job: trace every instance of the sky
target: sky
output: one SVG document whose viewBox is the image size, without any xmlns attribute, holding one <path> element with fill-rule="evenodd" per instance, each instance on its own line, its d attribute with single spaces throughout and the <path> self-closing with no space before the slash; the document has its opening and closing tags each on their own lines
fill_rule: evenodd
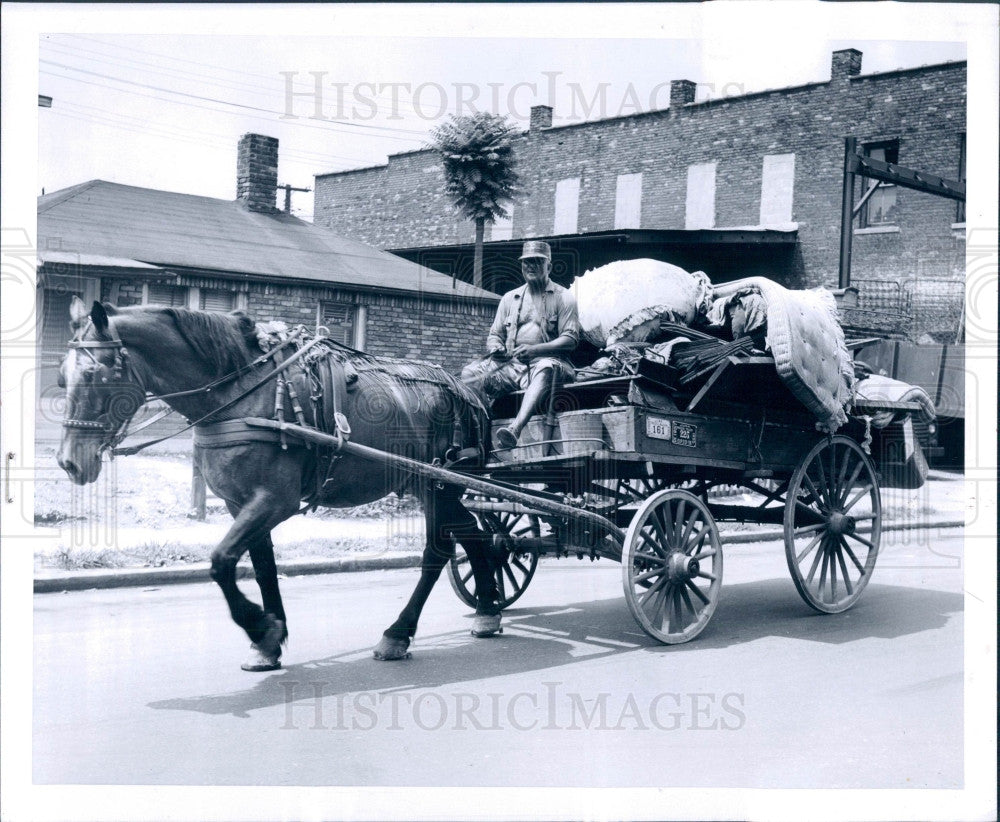
<svg viewBox="0 0 1000 822">
<path fill-rule="evenodd" d="M 862 74 L 966 58 L 965 43 L 937 40 L 893 41 L 858 38 L 828 39 L 817 31 L 783 42 L 780 59 L 754 38 L 645 37 L 639 29 L 636 37 L 429 37 L 317 35 L 216 35 L 104 33 L 43 33 L 39 40 L 39 93 L 52 98 L 52 107 L 38 109 L 38 192 L 50 192 L 93 179 L 227 199 L 235 198 L 236 141 L 247 131 L 279 138 L 279 184 L 312 189 L 314 174 L 384 164 L 390 154 L 426 147 L 431 130 L 449 115 L 483 109 L 502 114 L 520 129 L 526 129 L 531 105 L 552 105 L 556 125 L 668 107 L 670 80 L 692 79 L 702 100 L 829 79 L 831 51 L 854 46 L 864 53 Z M 312 193 L 292 193 L 293 214 L 312 220 Z"/>
</svg>

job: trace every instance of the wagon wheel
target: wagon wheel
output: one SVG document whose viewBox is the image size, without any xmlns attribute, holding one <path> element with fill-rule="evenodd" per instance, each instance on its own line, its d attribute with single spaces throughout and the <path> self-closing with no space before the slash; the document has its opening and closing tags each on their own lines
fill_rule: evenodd
<svg viewBox="0 0 1000 822">
<path fill-rule="evenodd" d="M 516 549 L 516 540 L 521 537 L 538 537 L 542 534 L 538 516 L 504 512 L 478 512 L 477 516 L 483 529 L 495 537 L 489 553 L 490 562 L 493 567 L 499 594 L 499 606 L 502 610 L 515 602 L 525 591 L 535 572 L 539 556 L 536 551 L 522 552 Z M 477 605 L 475 581 L 469 559 L 461 545 L 456 545 L 456 552 L 449 564 L 450 570 L 449 579 L 456 594 L 471 608 Z"/>
<path fill-rule="evenodd" d="M 706 627 L 716 607 L 722 580 L 723 556 L 717 527 L 705 504 L 690 492 L 677 489 L 667 489 L 654 494 L 640 508 L 626 533 L 622 564 L 623 584 L 627 603 L 635 619 L 646 632 L 663 643 L 678 644 L 691 640 Z"/>
<path fill-rule="evenodd" d="M 793 475 L 787 493 L 784 520 L 784 534 L 787 563 L 799 594 L 808 605 L 821 612 L 836 613 L 851 607 L 867 585 L 875 565 L 880 542 L 881 522 L 880 494 L 877 476 L 871 460 L 851 438 L 836 436 L 817 443 L 805 457 Z M 863 522 L 871 524 L 870 533 L 861 536 L 856 529 Z"/>
</svg>

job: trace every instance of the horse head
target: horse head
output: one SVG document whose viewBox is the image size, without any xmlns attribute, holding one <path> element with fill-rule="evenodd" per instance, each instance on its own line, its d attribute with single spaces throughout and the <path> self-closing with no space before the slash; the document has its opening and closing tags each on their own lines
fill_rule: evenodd
<svg viewBox="0 0 1000 822">
<path fill-rule="evenodd" d="M 127 349 L 113 327 L 114 308 L 95 302 L 89 313 L 80 298 L 74 297 L 70 310 L 74 335 L 60 368 L 59 385 L 66 389 L 66 409 L 57 461 L 73 482 L 82 485 L 94 482 L 100 474 L 102 453 L 117 445 L 128 422 L 143 403 L 145 392 L 129 365 Z"/>
</svg>

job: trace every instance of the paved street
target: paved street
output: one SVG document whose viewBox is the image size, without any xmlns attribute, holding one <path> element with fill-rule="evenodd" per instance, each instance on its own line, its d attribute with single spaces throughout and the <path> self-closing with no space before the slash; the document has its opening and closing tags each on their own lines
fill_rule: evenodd
<svg viewBox="0 0 1000 822">
<path fill-rule="evenodd" d="M 283 579 L 291 635 L 282 671 L 258 675 L 240 671 L 248 643 L 229 618 L 221 595 L 211 583 L 34 596 L 34 782 L 39 783 L 164 784 L 846 787 L 960 787 L 963 779 L 962 538 L 955 530 L 929 536 L 924 532 L 888 532 L 873 582 L 853 610 L 833 617 L 814 614 L 797 596 L 779 543 L 728 546 L 721 602 L 709 628 L 691 644 L 671 647 L 656 645 L 633 623 L 622 596 L 619 566 L 605 561 L 544 560 L 526 595 L 507 613 L 503 637 L 472 640 L 468 613 L 443 578 L 428 604 L 410 661 L 378 664 L 369 650 L 400 608 L 416 579 L 416 569 Z"/>
</svg>

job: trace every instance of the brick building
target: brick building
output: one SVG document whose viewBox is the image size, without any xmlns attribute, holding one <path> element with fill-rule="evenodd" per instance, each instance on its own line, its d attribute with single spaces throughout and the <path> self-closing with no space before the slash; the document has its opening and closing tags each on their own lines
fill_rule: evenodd
<svg viewBox="0 0 1000 822">
<path fill-rule="evenodd" d="M 966 63 L 960 62 L 862 75 L 862 53 L 849 49 L 832 53 L 831 80 L 695 103 L 695 82 L 673 81 L 668 109 L 556 127 L 549 106 L 533 107 L 529 129 L 518 138 L 517 151 L 524 192 L 513 205 L 512 220 L 488 228 L 484 269 L 486 286 L 502 292 L 517 280 L 516 251 L 522 238 L 544 238 L 554 243 L 554 278 L 565 283 L 588 268 L 616 259 L 648 256 L 706 272 L 716 282 L 763 273 L 793 287 L 837 286 L 845 137 L 856 137 L 865 154 L 950 179 L 965 178 Z M 961 320 L 965 249 L 964 211 L 953 201 L 890 185 L 879 188 L 862 207 L 854 226 L 852 284 L 860 289 L 862 306 L 900 316 L 899 332 L 954 341 Z M 443 171 L 433 150 L 390 155 L 387 165 L 315 176 L 315 222 L 443 271 L 471 279 L 472 223 L 459 219 L 444 191 Z"/>
<path fill-rule="evenodd" d="M 497 296 L 401 258 L 291 216 L 276 208 L 278 144 L 276 139 L 250 133 L 241 139 L 238 152 L 237 200 L 231 201 L 139 188 L 95 180 L 42 196 L 38 201 L 39 386 L 43 410 L 58 400 L 57 367 L 67 348 L 70 300 L 74 294 L 123 306 L 145 304 L 216 310 L 245 309 L 258 319 L 275 319 L 316 328 L 373 354 L 428 359 L 456 372 L 470 357 L 470 340 L 484 338 L 496 308 Z"/>
</svg>

